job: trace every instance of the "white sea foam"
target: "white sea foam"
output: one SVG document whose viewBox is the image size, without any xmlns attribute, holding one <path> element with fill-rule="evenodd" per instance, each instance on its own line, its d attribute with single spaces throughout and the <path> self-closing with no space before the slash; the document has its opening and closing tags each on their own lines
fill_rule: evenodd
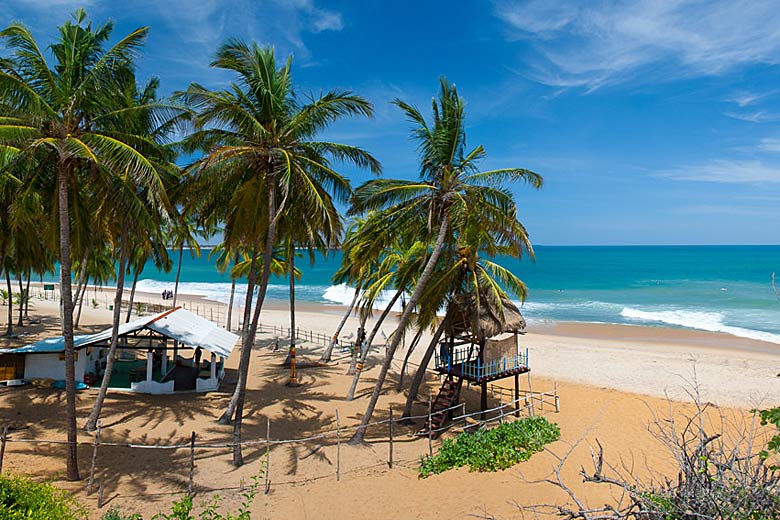
<svg viewBox="0 0 780 520">
<path fill-rule="evenodd" d="M 322 300 L 340 304 L 346 306 L 350 305 L 354 297 L 354 289 L 345 284 L 340 284 L 327 287 L 322 294 Z M 382 291 L 374 304 L 374 308 L 384 310 L 394 295 L 396 291 Z M 396 312 L 403 311 L 401 302 L 399 298 L 393 306 L 392 310 Z"/>
<path fill-rule="evenodd" d="M 730 326 L 724 323 L 724 315 L 717 312 L 712 312 L 681 310 L 647 311 L 626 307 L 620 313 L 622 317 L 635 321 L 656 322 L 707 331 L 727 333 L 735 336 L 780 344 L 780 335 L 741 327 Z"/>
</svg>

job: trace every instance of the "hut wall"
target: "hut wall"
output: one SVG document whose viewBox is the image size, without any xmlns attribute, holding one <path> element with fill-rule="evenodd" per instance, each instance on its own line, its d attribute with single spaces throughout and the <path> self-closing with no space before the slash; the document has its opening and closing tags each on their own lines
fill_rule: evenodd
<svg viewBox="0 0 780 520">
<path fill-rule="evenodd" d="M 499 360 L 505 357 L 510 358 L 518 353 L 514 334 L 512 334 L 507 337 L 502 339 L 489 339 L 485 345 L 484 359 L 486 362 L 492 360 Z"/>
<path fill-rule="evenodd" d="M 26 355 L 24 379 L 44 379 L 65 380 L 65 366 L 63 353 L 35 353 Z M 75 363 L 75 381 L 83 381 L 86 366 L 89 358 L 84 351 L 77 351 L 78 358 Z"/>
</svg>

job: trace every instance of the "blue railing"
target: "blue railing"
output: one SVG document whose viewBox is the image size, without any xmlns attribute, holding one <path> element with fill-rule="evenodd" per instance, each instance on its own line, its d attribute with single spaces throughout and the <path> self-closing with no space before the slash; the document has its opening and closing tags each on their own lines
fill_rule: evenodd
<svg viewBox="0 0 780 520">
<path fill-rule="evenodd" d="M 525 353 L 517 354 L 496 359 L 482 361 L 478 359 L 469 359 L 469 352 L 465 350 L 456 350 L 452 356 L 441 356 L 441 352 L 435 352 L 435 368 L 438 370 L 446 370 L 446 372 L 451 372 L 453 366 L 462 365 L 462 375 L 474 379 L 482 379 L 491 377 L 509 371 L 518 369 L 528 367 L 528 349 L 526 348 Z M 472 357 L 476 354 L 472 353 Z"/>
</svg>

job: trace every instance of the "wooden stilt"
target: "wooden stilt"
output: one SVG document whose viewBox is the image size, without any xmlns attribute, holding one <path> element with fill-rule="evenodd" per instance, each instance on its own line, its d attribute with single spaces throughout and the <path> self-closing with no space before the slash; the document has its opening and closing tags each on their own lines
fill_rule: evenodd
<svg viewBox="0 0 780 520">
<path fill-rule="evenodd" d="M 486 417 L 485 411 L 488 407 L 487 402 L 487 382 L 483 381 L 481 384 L 481 420 L 485 421 Z"/>
<path fill-rule="evenodd" d="M 519 375 L 515 373 L 514 378 L 514 389 L 515 411 L 515 417 L 520 417 L 519 392 Z"/>
<path fill-rule="evenodd" d="M 267 419 L 267 446 L 266 457 L 265 480 L 265 494 L 268 494 L 270 491 L 270 446 L 271 448 L 270 439 L 270 416 Z"/>
<path fill-rule="evenodd" d="M 337 443 L 337 450 L 336 471 L 336 475 L 337 481 L 340 481 L 341 456 L 341 440 L 338 408 L 335 413 L 336 415 L 336 421 Z"/>
<path fill-rule="evenodd" d="M 0 473 L 2 473 L 2 469 L 3 461 L 7 440 L 7 436 L 8 426 L 4 426 L 2 432 L 0 439 Z"/>
<path fill-rule="evenodd" d="M 428 436 L 429 456 L 433 457 L 432 456 L 432 437 L 433 433 L 432 412 L 432 391 L 429 395 L 428 418 Z"/>
<path fill-rule="evenodd" d="M 393 430 L 394 426 L 393 409 L 392 405 L 390 405 L 389 410 L 389 457 L 388 461 L 390 470 L 393 468 L 393 435 L 394 431 Z"/>
<path fill-rule="evenodd" d="M 100 434 L 102 425 L 102 421 L 98 419 L 92 458 L 89 476 L 87 487 L 87 495 L 91 495 L 92 493 L 96 463 L 98 448 L 100 440 Z"/>
<path fill-rule="evenodd" d="M 189 496 L 192 497 L 194 493 L 194 470 L 195 466 L 194 461 L 194 447 L 196 435 L 193 431 L 191 435 L 190 448 L 190 468 L 189 472 L 188 493 Z"/>
</svg>

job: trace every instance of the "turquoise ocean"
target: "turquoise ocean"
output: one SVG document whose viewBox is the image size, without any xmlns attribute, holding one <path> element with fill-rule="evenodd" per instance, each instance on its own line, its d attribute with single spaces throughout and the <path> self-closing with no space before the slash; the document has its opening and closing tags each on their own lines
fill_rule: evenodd
<svg viewBox="0 0 780 520">
<path fill-rule="evenodd" d="M 601 246 L 595 247 L 537 246 L 536 261 L 499 258 L 499 262 L 520 276 L 529 287 L 529 297 L 520 309 L 529 321 L 544 320 L 609 323 L 686 328 L 729 333 L 738 336 L 780 343 L 780 304 L 772 289 L 771 276 L 774 271 L 780 272 L 780 246 Z M 296 264 L 304 272 L 296 287 L 296 300 L 329 304 L 349 304 L 353 293 L 349 287 L 332 285 L 331 276 L 341 261 L 341 253 L 336 251 L 326 256 L 318 256 L 313 266 L 302 258 Z M 224 302 L 228 302 L 230 287 L 229 276 L 218 273 L 207 249 L 199 259 L 185 251 L 179 292 L 200 295 Z M 139 290 L 155 292 L 173 288 L 175 269 L 169 273 L 159 272 L 149 264 L 140 277 Z M 272 279 L 267 297 L 278 300 L 288 300 L 288 288 L 286 279 Z M 240 283 L 238 294 L 245 285 Z M 240 294 L 237 304 L 244 300 Z"/>
</svg>

